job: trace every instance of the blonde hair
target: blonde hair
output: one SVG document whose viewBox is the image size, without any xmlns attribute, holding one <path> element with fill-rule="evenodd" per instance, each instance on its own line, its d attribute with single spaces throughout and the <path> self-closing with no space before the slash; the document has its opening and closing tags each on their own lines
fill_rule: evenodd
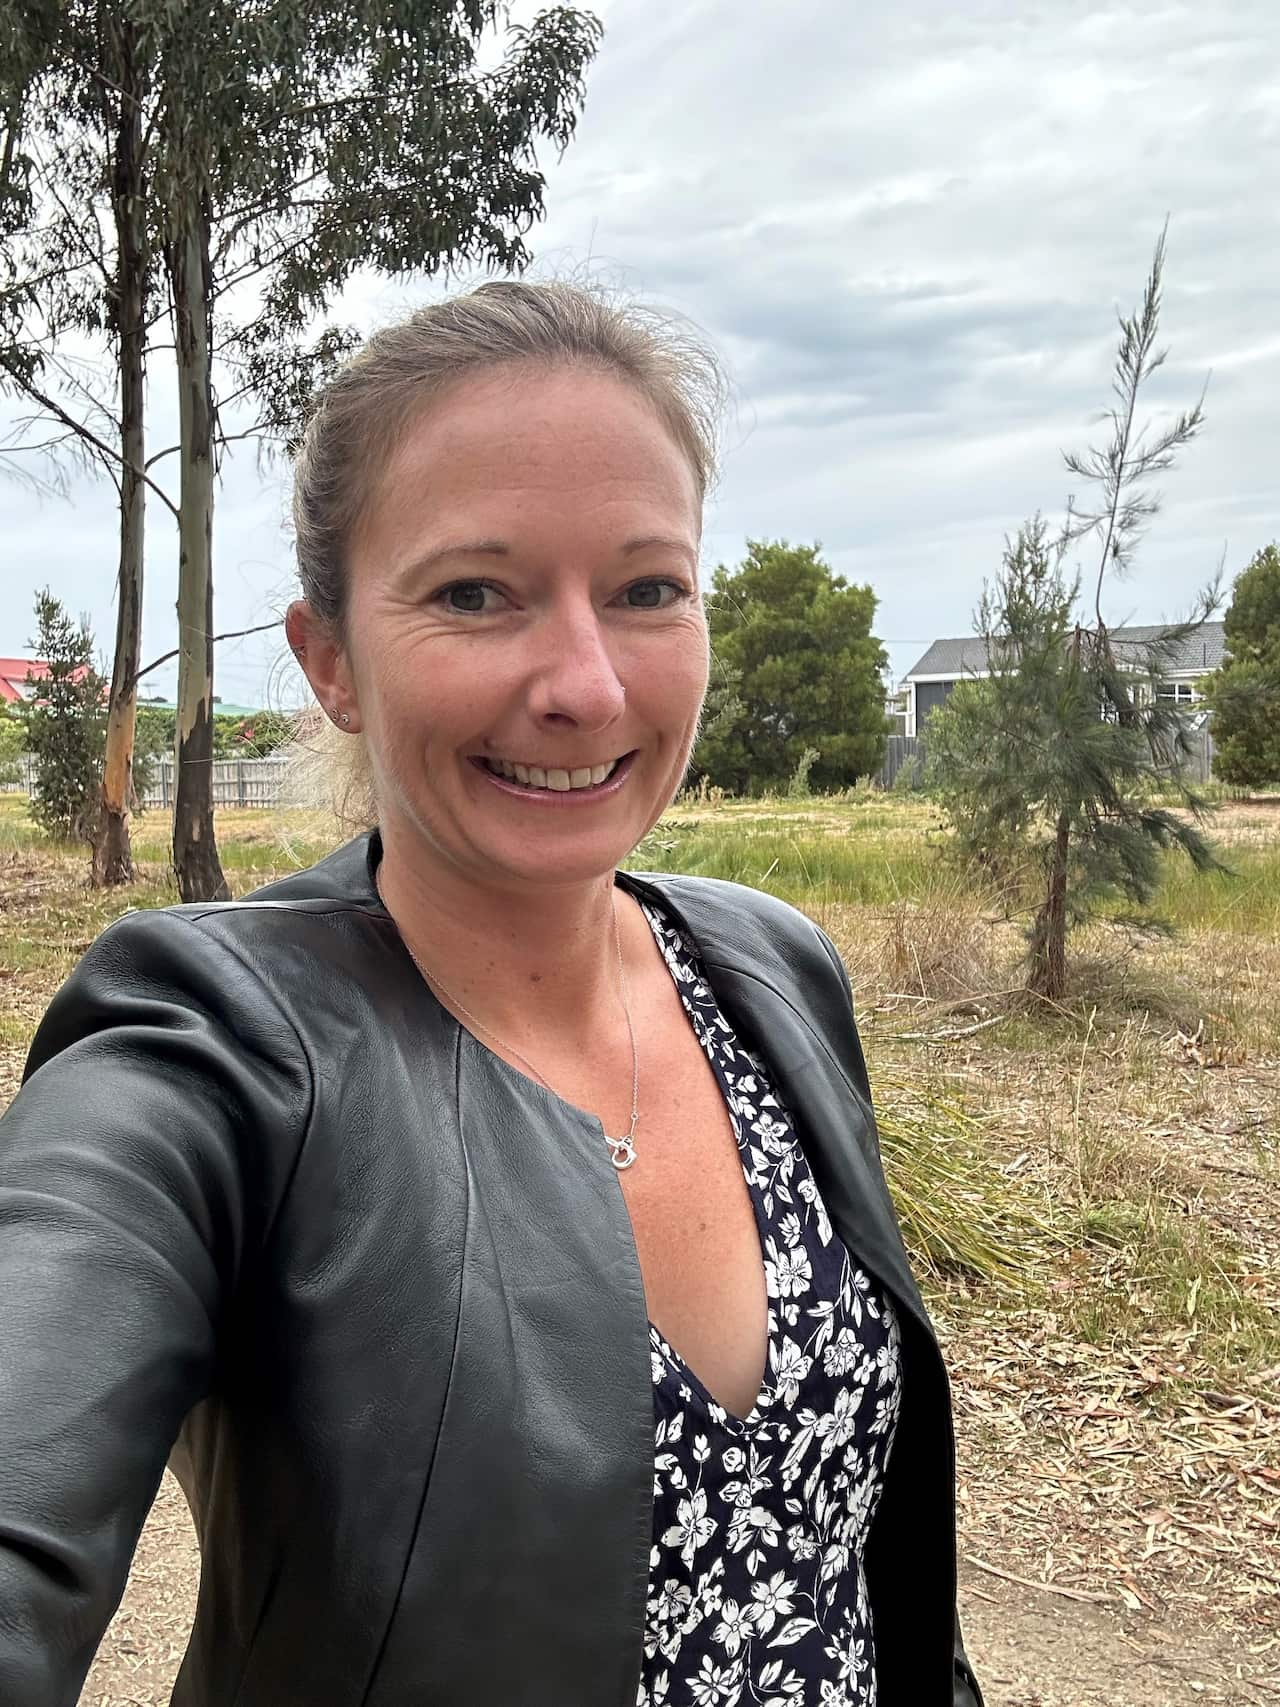
<svg viewBox="0 0 1280 1707">
<path fill-rule="evenodd" d="M 346 605 L 348 550 L 393 450 L 415 418 L 459 380 L 519 364 L 550 368 L 579 367 L 616 377 L 646 397 L 689 462 L 701 501 L 714 476 L 726 384 L 718 359 L 688 321 L 652 308 L 612 300 L 601 291 L 558 282 L 491 281 L 465 294 L 422 308 L 406 320 L 377 332 L 314 398 L 296 454 L 293 505 L 296 552 L 303 593 L 315 613 L 342 635 Z M 307 740 L 294 789 L 314 803 L 322 773 L 343 827 L 352 829 L 376 823 L 371 771 L 361 736 L 341 736 L 327 724 Z"/>
</svg>

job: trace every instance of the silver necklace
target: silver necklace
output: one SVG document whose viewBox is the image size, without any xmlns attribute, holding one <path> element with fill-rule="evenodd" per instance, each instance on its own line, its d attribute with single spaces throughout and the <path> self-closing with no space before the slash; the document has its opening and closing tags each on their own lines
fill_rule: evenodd
<svg viewBox="0 0 1280 1707">
<path fill-rule="evenodd" d="M 631 1047 L 633 1073 L 632 1102 L 629 1132 L 619 1137 L 605 1136 L 613 1166 L 620 1172 L 628 1168 L 638 1159 L 634 1142 L 638 1113 L 638 1053 L 628 996 L 628 990 L 616 909 L 610 899 L 622 1001 Z M 452 1007 L 472 1022 L 475 1027 L 497 1043 L 530 1071 L 536 1080 L 553 1095 L 560 1096 L 528 1058 L 492 1031 L 444 986 L 439 977 L 427 969 L 406 941 L 405 947 L 421 976 L 440 991 Z M 375 885 L 385 908 L 380 871 L 375 874 Z"/>
</svg>

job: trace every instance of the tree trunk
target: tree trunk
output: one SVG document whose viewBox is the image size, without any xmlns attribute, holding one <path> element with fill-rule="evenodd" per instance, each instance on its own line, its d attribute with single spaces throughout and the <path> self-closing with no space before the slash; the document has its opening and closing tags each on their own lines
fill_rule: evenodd
<svg viewBox="0 0 1280 1707">
<path fill-rule="evenodd" d="M 121 34 L 118 74 L 121 96 L 112 190 L 117 242 L 116 330 L 119 350 L 121 455 L 122 459 L 117 627 L 108 713 L 100 809 L 94 837 L 92 871 L 94 884 L 100 887 L 128 882 L 134 875 L 129 832 L 143 592 L 145 497 L 144 465 L 145 309 L 150 262 L 142 172 L 142 103 L 132 30 L 125 24 Z"/>
<path fill-rule="evenodd" d="M 1065 812 L 1059 816 L 1049 869 L 1047 891 L 1034 923 L 1031 950 L 1031 962 L 1027 988 L 1032 993 L 1054 1002 L 1062 1001 L 1066 988 L 1066 946 L 1068 863 L 1070 839 L 1070 818 Z"/>
<path fill-rule="evenodd" d="M 230 900 L 215 843 L 212 798 L 213 589 L 211 555 L 213 495 L 213 417 L 208 306 L 208 213 L 203 197 L 192 192 L 179 218 L 169 253 L 177 349 L 180 426 L 179 676 L 175 756 L 176 784 L 172 863 L 182 901 Z"/>
</svg>

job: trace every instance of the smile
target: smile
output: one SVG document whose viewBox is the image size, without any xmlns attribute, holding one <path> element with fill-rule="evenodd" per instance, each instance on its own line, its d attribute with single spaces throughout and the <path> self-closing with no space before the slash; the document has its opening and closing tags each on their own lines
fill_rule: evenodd
<svg viewBox="0 0 1280 1707">
<path fill-rule="evenodd" d="M 633 754 L 628 753 L 612 761 L 594 766 L 571 769 L 522 764 L 512 761 L 475 758 L 471 761 L 497 781 L 533 794 L 567 794 L 602 790 L 628 768 Z"/>
</svg>

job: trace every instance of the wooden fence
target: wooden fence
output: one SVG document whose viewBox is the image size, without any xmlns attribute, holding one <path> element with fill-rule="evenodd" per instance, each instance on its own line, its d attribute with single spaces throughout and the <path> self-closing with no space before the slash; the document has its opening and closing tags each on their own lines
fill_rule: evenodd
<svg viewBox="0 0 1280 1707">
<path fill-rule="evenodd" d="M 924 737 L 890 735 L 887 741 L 886 757 L 878 776 L 880 786 L 891 789 L 894 785 L 920 787 L 926 754 Z M 1184 775 L 1189 782 L 1202 786 L 1213 780 L 1213 763 L 1215 748 L 1209 723 L 1205 722 L 1189 731 L 1191 753 L 1185 764 Z"/>
<path fill-rule="evenodd" d="M 902 779 L 902 786 L 919 787 L 924 755 L 923 746 L 919 738 L 895 734 L 888 737 L 886 755 L 878 777 L 880 786 L 887 789 L 895 786 L 905 770 L 909 774 Z"/>
<path fill-rule="evenodd" d="M 281 804 L 284 776 L 290 761 L 279 756 L 252 760 L 218 760 L 211 763 L 213 804 L 218 807 L 273 808 Z M 151 785 L 140 799 L 143 809 L 171 809 L 174 803 L 175 783 L 175 762 L 170 756 L 155 762 Z M 19 780 L 3 785 L 3 792 L 32 793 L 34 766 L 30 758 L 22 760 Z"/>
</svg>

